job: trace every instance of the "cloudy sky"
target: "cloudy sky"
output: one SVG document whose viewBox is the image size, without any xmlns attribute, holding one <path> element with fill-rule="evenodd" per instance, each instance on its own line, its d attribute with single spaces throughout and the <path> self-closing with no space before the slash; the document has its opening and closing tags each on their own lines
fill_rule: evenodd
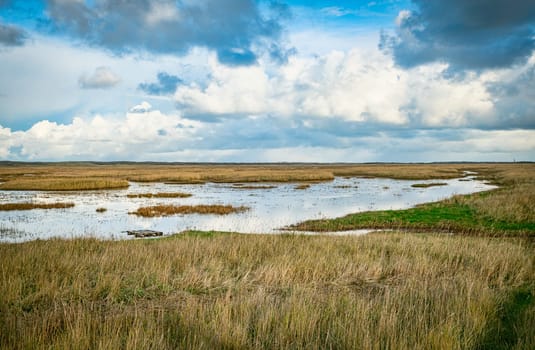
<svg viewBox="0 0 535 350">
<path fill-rule="evenodd" d="M 531 0 L 389 0 L 361 1 L 277 0 L 0 0 L 0 160 L 56 161 L 71 160 L 93 160 L 263 162 L 293 161 L 312 162 L 365 162 L 492 161 L 535 160 L 535 2 Z"/>
</svg>

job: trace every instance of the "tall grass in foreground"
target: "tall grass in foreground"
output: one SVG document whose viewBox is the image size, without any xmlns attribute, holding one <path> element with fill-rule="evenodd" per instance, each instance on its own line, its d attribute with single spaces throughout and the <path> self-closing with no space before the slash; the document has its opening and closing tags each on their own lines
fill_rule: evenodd
<svg viewBox="0 0 535 350">
<path fill-rule="evenodd" d="M 215 349 L 329 349 L 533 349 L 535 345 L 535 259 L 532 242 L 525 240 L 389 233 L 352 237 L 274 235 L 200 234 L 191 233 L 162 240 L 105 242 L 89 239 L 37 241 L 20 244 L 0 244 L 0 347 L 8 349 L 26 348 L 85 349 L 167 349 L 186 348 Z"/>
</svg>

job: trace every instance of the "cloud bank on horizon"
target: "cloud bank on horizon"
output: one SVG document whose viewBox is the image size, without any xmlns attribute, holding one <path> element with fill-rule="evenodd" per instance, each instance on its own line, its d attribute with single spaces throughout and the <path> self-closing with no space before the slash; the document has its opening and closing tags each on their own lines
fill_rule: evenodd
<svg viewBox="0 0 535 350">
<path fill-rule="evenodd" d="M 299 161 L 307 162 L 440 161 L 490 161 L 535 160 L 535 2 L 524 0 L 429 0 L 324 1 L 212 0 L 146 0 L 124 1 L 102 0 L 0 0 L 0 160 L 116 160 L 256 162 Z"/>
</svg>

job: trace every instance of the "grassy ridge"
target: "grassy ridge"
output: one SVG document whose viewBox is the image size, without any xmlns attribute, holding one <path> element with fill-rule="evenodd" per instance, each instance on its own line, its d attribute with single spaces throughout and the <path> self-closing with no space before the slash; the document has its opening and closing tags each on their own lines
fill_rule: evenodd
<svg viewBox="0 0 535 350">
<path fill-rule="evenodd" d="M 532 349 L 535 344 L 535 307 L 534 298 L 535 264 L 532 243 L 524 240 L 486 239 L 474 237 L 398 234 L 375 234 L 357 237 L 298 236 L 288 235 L 246 235 L 191 232 L 187 234 L 159 240 L 104 242 L 88 239 L 40 241 L 18 244 L 0 244 L 0 340 L 0 348 L 106 348 L 126 349 L 149 348 L 161 349 L 194 348 L 323 349 L 327 348 L 368 349 L 490 349 L 503 348 Z"/>
</svg>

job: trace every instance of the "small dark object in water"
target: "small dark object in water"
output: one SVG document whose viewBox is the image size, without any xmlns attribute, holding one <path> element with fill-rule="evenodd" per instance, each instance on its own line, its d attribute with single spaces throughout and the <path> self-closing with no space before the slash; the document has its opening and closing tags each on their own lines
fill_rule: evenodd
<svg viewBox="0 0 535 350">
<path fill-rule="evenodd" d="M 160 231 L 148 230 L 128 230 L 130 231 L 126 231 L 128 235 L 133 235 L 137 238 L 153 237 L 162 236 L 163 234 L 164 233 Z"/>
</svg>

